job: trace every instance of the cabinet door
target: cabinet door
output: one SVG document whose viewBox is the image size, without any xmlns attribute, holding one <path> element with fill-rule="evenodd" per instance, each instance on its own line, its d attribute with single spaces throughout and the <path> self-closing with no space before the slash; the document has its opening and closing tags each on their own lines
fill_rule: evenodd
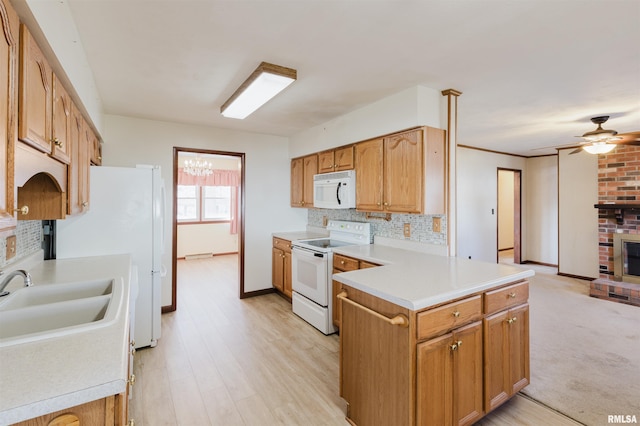
<svg viewBox="0 0 640 426">
<path fill-rule="evenodd" d="M 284 289 L 284 252 L 281 250 L 276 248 L 272 248 L 272 281 L 273 287 L 282 292 Z"/>
<path fill-rule="evenodd" d="M 485 369 L 485 408 L 487 412 L 497 407 L 527 385 L 530 381 L 529 360 L 529 307 L 527 303 L 510 309 L 499 312 L 486 318 L 484 322 L 485 355 L 484 359 Z"/>
<path fill-rule="evenodd" d="M 291 191 L 290 202 L 292 207 L 302 207 L 303 203 L 303 191 L 304 185 L 303 181 L 304 177 L 304 162 L 302 158 L 296 158 L 291 160 Z"/>
<path fill-rule="evenodd" d="M 349 147 L 339 148 L 334 151 L 335 171 L 349 170 L 354 169 L 354 150 L 353 146 L 347 146 Z"/>
<path fill-rule="evenodd" d="M 292 297 L 292 264 L 291 253 L 285 251 L 283 254 L 283 293 L 290 298 Z"/>
<path fill-rule="evenodd" d="M 423 179 L 423 151 L 422 130 L 416 130 L 384 138 L 384 201 L 385 209 L 392 212 L 413 213 L 421 213 L 423 209 L 422 185 Z"/>
<path fill-rule="evenodd" d="M 416 398 L 417 410 L 417 425 L 451 425 L 453 416 L 453 335 L 451 333 L 432 339 L 417 345 L 417 394 Z"/>
<path fill-rule="evenodd" d="M 512 322 L 506 321 L 509 325 L 509 350 L 510 372 L 511 393 L 514 394 L 529 384 L 530 380 L 529 357 L 529 305 L 527 304 L 509 310 L 509 318 Z"/>
<path fill-rule="evenodd" d="M 383 191 L 383 139 L 377 139 L 359 143 L 355 145 L 356 192 L 356 209 L 363 211 L 382 211 Z"/>
<path fill-rule="evenodd" d="M 318 173 L 327 173 L 335 171 L 334 150 L 330 151 L 326 151 L 318 153 Z"/>
<path fill-rule="evenodd" d="M 84 134 L 84 119 L 75 104 L 71 103 L 71 110 L 69 144 L 70 162 L 68 166 L 68 214 L 72 215 L 81 213 L 89 209 L 89 182 L 90 166 L 88 142 Z"/>
<path fill-rule="evenodd" d="M 15 199 L 14 170 L 15 166 L 14 157 L 15 141 L 17 136 L 16 117 L 18 112 L 17 93 L 17 81 L 18 63 L 19 19 L 8 0 L 0 0 L 0 27 L 1 31 L 0 54 L 0 231 L 14 227 L 16 223 L 13 212 Z"/>
<path fill-rule="evenodd" d="M 89 124 L 85 121 L 85 133 L 89 148 L 90 148 L 90 163 L 98 166 L 102 165 L 102 146 L 99 139 Z"/>
<path fill-rule="evenodd" d="M 313 196 L 314 182 L 313 178 L 315 174 L 318 174 L 318 156 L 315 154 L 305 157 L 304 156 L 304 160 L 303 197 L 303 207 L 313 207 Z"/>
<path fill-rule="evenodd" d="M 71 120 L 71 98 L 56 75 L 52 74 L 53 89 L 52 94 L 52 127 L 51 140 L 52 156 L 64 163 L 68 164 L 70 160 L 69 152 L 70 148 Z"/>
<path fill-rule="evenodd" d="M 21 43 L 19 91 L 19 107 L 18 136 L 20 140 L 42 151 L 50 154 L 52 152 L 50 140 L 51 128 L 52 71 L 42 52 L 24 24 L 21 27 Z"/>
<path fill-rule="evenodd" d="M 482 322 L 478 321 L 455 330 L 453 334 L 453 339 L 458 348 L 453 351 L 453 425 L 471 425 L 483 415 L 483 357 Z"/>
</svg>

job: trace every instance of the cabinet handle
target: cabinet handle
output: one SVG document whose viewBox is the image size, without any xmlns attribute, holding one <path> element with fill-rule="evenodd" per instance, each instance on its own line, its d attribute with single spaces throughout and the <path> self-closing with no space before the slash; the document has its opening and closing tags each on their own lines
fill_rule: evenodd
<svg viewBox="0 0 640 426">
<path fill-rule="evenodd" d="M 392 318 L 389 318 L 383 315 L 352 300 L 348 299 L 348 295 L 346 291 L 342 290 L 337 296 L 337 298 L 354 306 L 392 325 L 397 325 L 403 327 L 409 327 L 409 321 L 407 317 L 401 314 L 399 314 Z"/>
<path fill-rule="evenodd" d="M 375 204 L 378 206 L 381 206 L 381 203 L 379 202 Z"/>
<path fill-rule="evenodd" d="M 509 296 L 510 298 L 514 298 L 516 297 L 516 293 L 514 292 L 510 293 Z"/>
<path fill-rule="evenodd" d="M 340 263 L 342 264 L 340 265 L 345 265 L 345 261 L 343 260 L 342 259 Z"/>
<path fill-rule="evenodd" d="M 450 346 L 450 350 L 452 351 L 456 351 L 458 349 L 458 345 L 459 344 L 455 343 L 451 345 Z"/>
<path fill-rule="evenodd" d="M 135 421 L 134 419 L 130 419 L 127 424 L 127 426 L 135 426 Z"/>
<path fill-rule="evenodd" d="M 90 204 L 86 201 L 82 202 L 82 207 L 86 207 Z"/>
<path fill-rule="evenodd" d="M 18 209 L 14 209 L 14 212 L 18 212 L 22 215 L 28 215 L 29 211 L 29 207 L 26 205 L 24 205 L 24 206 Z"/>
<path fill-rule="evenodd" d="M 128 381 L 126 382 L 132 386 L 135 385 L 136 379 L 136 378 L 135 374 L 131 374 L 131 375 Z"/>
<path fill-rule="evenodd" d="M 385 202 L 384 203 L 383 202 L 384 206 L 389 206 L 389 203 Z"/>
<path fill-rule="evenodd" d="M 460 312 L 459 311 L 455 311 L 451 314 L 456 318 L 458 318 L 460 316 Z"/>
<path fill-rule="evenodd" d="M 506 321 L 510 324 L 512 324 L 517 321 L 517 317 L 512 317 L 514 318 L 510 318 Z"/>
</svg>

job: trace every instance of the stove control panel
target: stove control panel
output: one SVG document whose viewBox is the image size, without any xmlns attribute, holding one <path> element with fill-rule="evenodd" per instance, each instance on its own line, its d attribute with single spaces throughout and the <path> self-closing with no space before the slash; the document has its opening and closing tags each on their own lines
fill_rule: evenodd
<svg viewBox="0 0 640 426">
<path fill-rule="evenodd" d="M 345 240 L 363 244 L 361 243 L 369 244 L 371 240 L 371 233 L 370 224 L 365 222 L 342 221 L 338 220 L 330 220 L 327 225 L 327 229 L 330 233 L 330 238 Z"/>
</svg>

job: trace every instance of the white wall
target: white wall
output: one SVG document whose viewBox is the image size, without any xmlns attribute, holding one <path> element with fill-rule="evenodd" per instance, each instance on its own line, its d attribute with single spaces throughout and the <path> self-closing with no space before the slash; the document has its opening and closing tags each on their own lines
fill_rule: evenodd
<svg viewBox="0 0 640 426">
<path fill-rule="evenodd" d="M 498 250 L 514 248 L 514 216 L 515 212 L 514 205 L 515 200 L 514 195 L 514 182 L 515 174 L 513 171 L 501 170 L 498 173 Z"/>
<path fill-rule="evenodd" d="M 576 154 L 570 155 L 571 150 L 565 149 L 559 151 L 558 161 L 559 203 L 559 238 L 558 273 L 595 278 L 599 277 L 598 235 L 598 211 L 593 205 L 598 203 L 598 157 L 582 151 Z"/>
<path fill-rule="evenodd" d="M 271 233 L 275 231 L 287 231 L 305 229 L 307 210 L 289 208 L 290 176 L 290 165 L 288 149 L 288 139 L 269 135 L 257 134 L 200 126 L 188 125 L 110 115 L 104 115 L 104 129 L 103 164 L 111 166 L 134 166 L 139 163 L 160 165 L 168 190 L 168 200 L 172 200 L 173 194 L 172 187 L 173 147 L 199 148 L 240 153 L 245 153 L 245 292 L 271 288 Z M 171 304 L 171 270 L 163 281 L 163 292 L 162 305 Z M 171 264 L 171 238 L 167 238 L 163 262 L 168 268 Z M 171 236 L 171 224 L 168 220 L 166 234 Z M 171 206 L 167 208 L 172 212 Z"/>
<path fill-rule="evenodd" d="M 457 224 L 458 228 L 457 249 L 457 256 L 496 263 L 497 259 L 497 210 L 498 206 L 497 187 L 497 168 L 521 169 L 526 176 L 525 158 L 508 155 L 494 153 L 462 147 L 457 148 Z M 522 188 L 522 227 L 526 228 L 527 224 L 526 187 Z M 527 260 L 526 242 L 522 241 L 522 259 Z"/>
<path fill-rule="evenodd" d="M 230 234 L 230 223 L 225 223 L 187 224 L 182 225 L 178 224 L 177 245 L 177 257 L 182 258 L 188 255 L 212 253 L 215 254 L 238 252 L 239 245 L 238 234 Z"/>
<path fill-rule="evenodd" d="M 527 244 L 527 260 L 554 265 L 558 265 L 558 172 L 557 168 L 558 156 L 550 156 L 527 158 L 526 163 L 526 173 L 523 177 L 523 184 L 527 189 L 527 226 L 522 229 L 522 235 Z"/>
<path fill-rule="evenodd" d="M 322 124 L 303 131 L 291 137 L 290 148 L 291 158 L 320 151 L 417 126 L 425 125 L 437 128 L 446 128 L 441 119 L 441 104 L 445 98 L 441 95 L 440 91 L 421 86 L 416 86 L 385 98 Z"/>
</svg>

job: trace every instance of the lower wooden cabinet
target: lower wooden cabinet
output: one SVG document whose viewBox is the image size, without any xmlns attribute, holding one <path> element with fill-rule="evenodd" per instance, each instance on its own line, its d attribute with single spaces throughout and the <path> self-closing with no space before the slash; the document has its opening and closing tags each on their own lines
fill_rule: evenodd
<svg viewBox="0 0 640 426">
<path fill-rule="evenodd" d="M 496 408 L 516 393 L 529 384 L 530 377 L 529 364 L 529 305 L 525 304 L 514 308 L 502 311 L 487 317 L 484 322 L 485 374 L 485 407 L 489 410 Z"/>
<path fill-rule="evenodd" d="M 292 296 L 292 275 L 291 252 L 291 241 L 275 237 L 273 238 L 272 257 L 272 284 L 274 288 L 290 299 Z"/>
<path fill-rule="evenodd" d="M 340 383 L 341 395 L 348 403 L 347 416 L 352 424 L 434 425 L 443 426 L 472 424 L 510 398 L 529 383 L 529 330 L 528 281 L 521 280 L 418 311 L 412 311 L 345 285 L 341 284 L 348 300 L 340 300 Z M 394 321 L 399 317 L 404 317 L 404 321 Z"/>
<path fill-rule="evenodd" d="M 355 270 L 379 266 L 380 265 L 362 260 L 338 254 L 333 254 L 333 274 Z M 341 318 L 337 295 L 339 294 L 342 288 L 342 284 L 340 282 L 333 280 L 332 283 L 332 290 L 333 316 L 332 320 L 334 325 L 339 328 L 341 322 Z"/>
<path fill-rule="evenodd" d="M 126 395 L 122 394 L 108 397 L 44 415 L 15 424 L 15 426 L 125 426 L 126 413 L 121 412 L 124 406 L 122 400 L 126 399 Z"/>
<path fill-rule="evenodd" d="M 417 349 L 417 425 L 470 425 L 483 416 L 483 379 L 482 360 L 483 354 L 482 323 L 478 321 L 444 335 L 418 344 Z"/>
</svg>

